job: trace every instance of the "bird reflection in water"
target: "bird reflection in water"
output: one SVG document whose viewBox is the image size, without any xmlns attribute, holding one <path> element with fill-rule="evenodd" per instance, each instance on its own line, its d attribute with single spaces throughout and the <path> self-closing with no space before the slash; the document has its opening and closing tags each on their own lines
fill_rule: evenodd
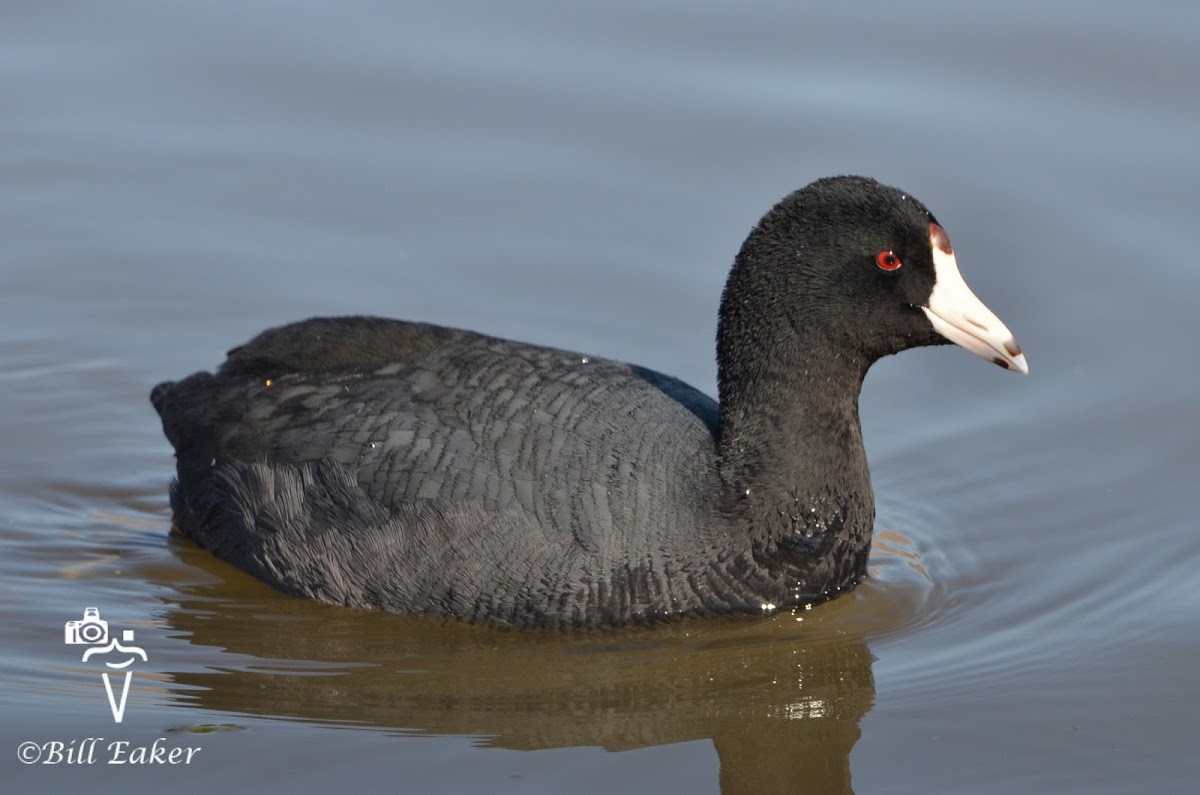
<svg viewBox="0 0 1200 795">
<path fill-rule="evenodd" d="M 598 746 L 614 752 L 710 738 L 720 758 L 722 792 L 851 792 L 849 756 L 860 735 L 859 723 L 874 701 L 873 658 L 861 632 L 850 630 L 858 594 L 794 615 L 787 611 L 763 620 L 696 621 L 636 629 L 566 633 L 505 631 L 455 622 L 335 608 L 280 595 L 187 543 L 177 546 L 185 562 L 216 575 L 225 582 L 190 585 L 167 621 L 193 643 L 255 658 L 252 666 L 221 660 L 222 673 L 189 671 L 173 674 L 177 682 L 188 686 L 189 704 L 213 710 L 445 735 L 488 735 L 488 746 L 521 750 Z"/>
</svg>

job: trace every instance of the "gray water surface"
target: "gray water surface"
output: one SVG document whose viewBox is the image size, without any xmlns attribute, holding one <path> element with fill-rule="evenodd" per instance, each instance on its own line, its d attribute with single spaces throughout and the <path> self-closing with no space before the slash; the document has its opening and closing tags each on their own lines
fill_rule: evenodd
<svg viewBox="0 0 1200 795">
<path fill-rule="evenodd" d="M 1195 787 L 1200 726 L 1200 538 L 1193 515 L 1200 468 L 1196 229 L 1200 175 L 1200 5 L 1181 3 L 866 4 L 617 2 L 599 4 L 114 2 L 11 4 L 0 11 L 0 444 L 0 768 L 4 792 L 449 792 L 1180 793 Z M 1033 372 L 1021 379 L 951 347 L 916 351 L 880 363 L 868 378 L 861 405 L 879 510 L 871 579 L 853 593 L 801 614 L 571 635 L 516 633 L 327 607 L 282 596 L 168 533 L 172 456 L 146 397 L 153 383 L 217 365 L 224 351 L 265 327 L 316 314 L 366 313 L 429 321 L 636 362 L 715 392 L 714 333 L 718 295 L 737 247 L 760 215 L 792 188 L 831 173 L 866 173 L 918 195 L 951 233 L 966 280 L 1015 332 Z M 149 660 L 137 663 L 122 724 L 114 724 L 98 670 L 64 642 L 64 623 L 97 605 L 113 629 L 133 629 Z M 188 765 L 21 764 L 21 746 L 95 739 L 200 748 Z"/>
</svg>

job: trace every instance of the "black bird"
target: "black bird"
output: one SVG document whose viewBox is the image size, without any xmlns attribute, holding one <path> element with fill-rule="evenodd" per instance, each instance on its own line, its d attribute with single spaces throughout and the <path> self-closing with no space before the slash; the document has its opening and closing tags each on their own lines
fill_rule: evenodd
<svg viewBox="0 0 1200 795">
<path fill-rule="evenodd" d="M 525 627 L 639 623 L 686 615 L 760 613 L 825 600 L 856 585 L 865 574 L 874 520 L 874 502 L 859 422 L 858 398 L 865 373 L 876 359 L 913 347 L 954 342 L 1008 369 L 1028 373 L 1024 357 L 1004 324 L 974 296 L 960 276 L 948 236 L 922 202 L 863 176 L 821 179 L 781 200 L 754 228 L 738 253 L 721 298 L 717 336 L 720 404 L 675 378 L 634 365 L 432 325 L 366 317 L 317 318 L 273 329 L 230 351 L 220 370 L 158 385 L 150 395 L 178 461 L 170 498 L 177 528 L 220 557 L 283 591 L 330 603 Z"/>
</svg>

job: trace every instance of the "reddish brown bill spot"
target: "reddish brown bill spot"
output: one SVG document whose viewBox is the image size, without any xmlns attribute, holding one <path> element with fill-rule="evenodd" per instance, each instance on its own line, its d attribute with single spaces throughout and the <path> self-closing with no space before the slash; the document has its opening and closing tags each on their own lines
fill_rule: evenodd
<svg viewBox="0 0 1200 795">
<path fill-rule="evenodd" d="M 1014 339 L 1009 339 L 1004 345 L 1005 350 L 1010 356 L 1015 357 L 1022 355 L 1022 349 L 1016 344 Z"/>
<path fill-rule="evenodd" d="M 947 234 L 941 226 L 935 223 L 930 223 L 930 233 L 931 245 L 948 255 L 953 255 L 953 250 Z"/>
<path fill-rule="evenodd" d="M 992 362 L 1006 369 L 1010 369 L 1009 363 L 999 357 L 993 357 Z"/>
</svg>

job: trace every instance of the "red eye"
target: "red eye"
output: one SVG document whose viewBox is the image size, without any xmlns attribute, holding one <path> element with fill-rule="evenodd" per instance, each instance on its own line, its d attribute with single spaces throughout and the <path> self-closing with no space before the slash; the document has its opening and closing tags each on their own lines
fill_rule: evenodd
<svg viewBox="0 0 1200 795">
<path fill-rule="evenodd" d="M 886 271 L 893 271 L 899 268 L 902 264 L 901 258 L 892 250 L 886 250 L 879 253 L 876 257 L 876 262 L 878 267 Z"/>
</svg>

